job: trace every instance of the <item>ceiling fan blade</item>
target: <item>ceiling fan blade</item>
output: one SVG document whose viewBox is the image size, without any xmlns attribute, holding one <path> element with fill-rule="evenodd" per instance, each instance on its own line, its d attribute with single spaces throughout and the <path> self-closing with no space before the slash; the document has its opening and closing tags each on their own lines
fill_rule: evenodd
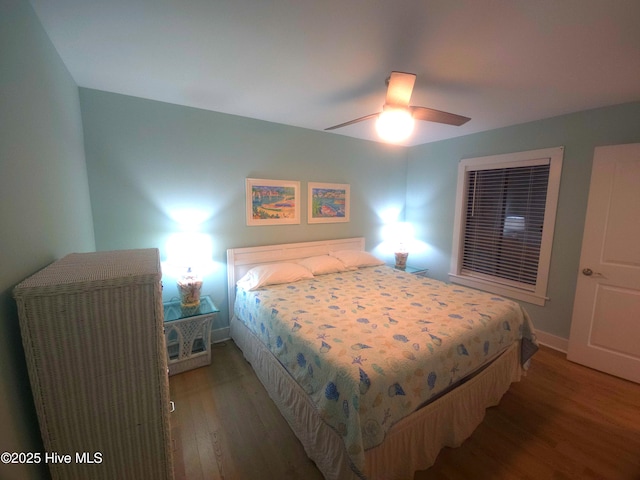
<svg viewBox="0 0 640 480">
<path fill-rule="evenodd" d="M 407 107 L 409 103 L 416 79 L 416 74 L 392 71 L 388 81 L 388 85 L 385 104 L 389 105 Z"/>
<path fill-rule="evenodd" d="M 416 106 L 411 106 L 410 109 L 414 119 L 434 122 L 458 126 L 462 125 L 470 120 L 470 118 L 450 113 L 424 107 Z"/>
<path fill-rule="evenodd" d="M 373 113 L 375 114 L 371 114 L 355 119 L 341 124 L 326 128 L 325 131 L 333 130 L 347 126 L 356 123 L 367 120 L 371 118 L 377 117 L 380 113 Z"/>
</svg>

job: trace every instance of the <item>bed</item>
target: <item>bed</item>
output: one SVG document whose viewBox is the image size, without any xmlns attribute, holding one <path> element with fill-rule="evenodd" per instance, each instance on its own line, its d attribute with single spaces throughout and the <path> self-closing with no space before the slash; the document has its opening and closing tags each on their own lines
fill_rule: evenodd
<svg viewBox="0 0 640 480">
<path fill-rule="evenodd" d="M 415 276 L 382 264 L 364 251 L 364 238 L 345 239 L 232 249 L 227 251 L 230 322 L 230 334 L 313 461 L 327 479 L 411 479 L 415 471 L 431 467 L 443 446 L 458 447 L 481 422 L 487 407 L 497 404 L 512 382 L 519 381 L 537 347 L 533 328 L 526 312 L 517 303 L 495 295 Z"/>
</svg>

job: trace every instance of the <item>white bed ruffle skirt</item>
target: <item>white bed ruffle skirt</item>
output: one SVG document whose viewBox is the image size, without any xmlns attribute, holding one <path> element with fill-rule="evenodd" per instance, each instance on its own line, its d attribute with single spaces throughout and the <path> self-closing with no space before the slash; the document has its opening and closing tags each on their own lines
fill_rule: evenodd
<svg viewBox="0 0 640 480">
<path fill-rule="evenodd" d="M 321 419 L 309 397 L 271 353 L 235 316 L 230 325 L 231 336 L 253 368 L 264 387 L 303 445 L 307 454 L 316 464 L 327 480 L 344 480 L 362 478 L 373 480 L 404 480 L 412 478 L 415 471 L 426 469 L 435 463 L 438 454 L 443 447 L 458 447 L 468 437 L 483 420 L 486 408 L 497 405 L 511 383 L 520 380 L 522 373 L 519 344 L 513 344 L 487 367 L 470 380 L 397 423 L 389 431 L 383 443 L 365 452 L 366 471 L 360 476 L 350 468 L 350 461 L 340 436 Z"/>
</svg>

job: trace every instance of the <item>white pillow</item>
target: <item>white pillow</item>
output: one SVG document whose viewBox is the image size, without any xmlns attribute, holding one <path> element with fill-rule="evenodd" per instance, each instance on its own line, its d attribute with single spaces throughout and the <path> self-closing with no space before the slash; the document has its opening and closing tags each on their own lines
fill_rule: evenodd
<svg viewBox="0 0 640 480">
<path fill-rule="evenodd" d="M 300 280 L 313 278 L 311 271 L 300 265 L 293 263 L 274 263 L 254 267 L 247 272 L 241 279 L 237 281 L 237 285 L 246 290 L 254 290 L 262 286 L 286 283 L 294 282 Z"/>
<path fill-rule="evenodd" d="M 342 272 L 348 270 L 348 269 L 338 258 L 328 255 L 323 255 L 308 257 L 298 261 L 297 263 L 303 266 L 309 270 L 315 275 L 320 275 L 325 274 Z"/>
<path fill-rule="evenodd" d="M 337 258 L 348 268 L 357 268 L 371 266 L 383 265 L 385 263 L 368 252 L 353 250 L 343 250 L 339 251 L 334 251 L 329 254 Z"/>
</svg>

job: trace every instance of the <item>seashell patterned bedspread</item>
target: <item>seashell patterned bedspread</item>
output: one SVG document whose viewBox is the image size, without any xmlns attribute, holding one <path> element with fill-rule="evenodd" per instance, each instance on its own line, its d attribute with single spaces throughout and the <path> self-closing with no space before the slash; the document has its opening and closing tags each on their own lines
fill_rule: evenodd
<svg viewBox="0 0 640 480">
<path fill-rule="evenodd" d="M 342 436 L 354 470 L 361 472 L 364 464 L 364 451 L 381 443 L 392 425 L 492 359 L 508 346 L 525 338 L 535 352 L 535 335 L 527 314 L 518 303 L 495 295 L 426 278 L 417 277 L 385 266 L 319 276 L 294 283 L 271 286 L 252 291 L 237 290 L 234 312 L 268 347 L 311 398 L 323 420 Z"/>
</svg>

